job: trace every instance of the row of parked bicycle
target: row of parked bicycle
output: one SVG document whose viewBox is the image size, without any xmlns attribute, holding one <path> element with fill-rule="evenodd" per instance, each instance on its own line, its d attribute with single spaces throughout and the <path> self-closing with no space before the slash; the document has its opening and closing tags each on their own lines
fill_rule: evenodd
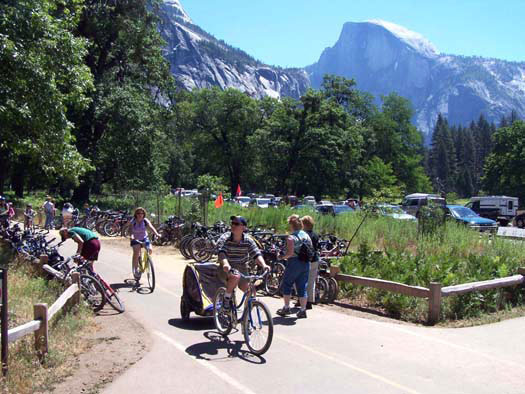
<svg viewBox="0 0 525 394">
<path fill-rule="evenodd" d="M 39 259 L 42 256 L 46 256 L 47 262 L 43 265 L 43 269 L 48 273 L 47 279 L 52 280 L 58 280 L 67 285 L 71 284 L 73 273 L 78 272 L 80 281 L 80 288 L 82 296 L 94 311 L 100 311 L 107 303 L 112 307 L 119 312 L 124 312 L 124 305 L 116 292 L 99 274 L 95 272 L 90 264 L 80 256 L 77 255 L 66 258 L 58 252 L 62 242 L 55 243 L 55 238 L 51 239 L 47 239 L 49 231 L 38 230 L 34 231 L 26 230 L 24 232 L 16 222 L 13 226 L 0 228 L 0 238 L 4 240 L 15 252 L 29 260 Z"/>
<path fill-rule="evenodd" d="M 259 289 L 271 296 L 280 295 L 282 282 L 286 264 L 286 260 L 280 260 L 278 257 L 285 248 L 287 234 L 277 234 L 272 230 L 266 230 L 258 228 L 253 228 L 248 231 L 259 247 L 267 264 L 271 267 L 271 271 L 265 278 L 264 283 L 260 284 Z M 322 235 L 319 241 L 319 272 L 316 282 L 316 302 L 330 303 L 337 299 L 339 289 L 338 282 L 330 274 L 330 260 L 344 255 L 349 242 L 332 235 Z M 218 255 L 217 243 L 220 236 L 230 229 L 224 222 L 218 222 L 209 227 L 197 223 L 193 224 L 193 232 L 182 237 L 179 247 L 181 254 L 187 259 L 192 259 L 199 263 L 208 262 Z M 253 274 L 258 274 L 258 266 L 253 264 Z"/>
</svg>

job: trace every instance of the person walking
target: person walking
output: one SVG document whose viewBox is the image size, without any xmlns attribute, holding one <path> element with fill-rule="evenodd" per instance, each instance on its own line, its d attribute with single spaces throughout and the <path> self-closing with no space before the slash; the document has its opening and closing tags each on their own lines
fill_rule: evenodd
<svg viewBox="0 0 525 394">
<path fill-rule="evenodd" d="M 315 286 L 318 273 L 319 263 L 319 235 L 313 231 L 314 223 L 315 225 L 314 219 L 310 216 L 304 216 L 300 219 L 304 230 L 309 236 L 312 242 L 312 245 L 315 251 L 315 256 L 314 260 L 310 262 L 309 271 L 307 291 L 308 300 L 306 309 L 312 309 L 312 304 L 315 303 Z"/>
<path fill-rule="evenodd" d="M 297 318 L 306 318 L 307 296 L 307 285 L 310 268 L 309 263 L 299 259 L 299 252 L 303 243 L 306 242 L 312 248 L 312 242 L 309 236 L 303 229 L 303 225 L 298 215 L 291 215 L 288 219 L 289 228 L 291 232 L 286 241 L 286 252 L 278 258 L 280 259 L 286 259 L 287 263 L 283 280 L 283 290 L 284 306 L 275 313 L 283 317 L 291 314 L 290 304 L 292 289 L 295 283 L 300 305 L 300 309 L 297 313 Z"/>
<path fill-rule="evenodd" d="M 52 229 L 54 224 L 55 206 L 52 200 L 51 196 L 47 196 L 45 201 L 41 208 L 44 210 L 45 217 L 46 217 L 44 229 Z"/>
</svg>

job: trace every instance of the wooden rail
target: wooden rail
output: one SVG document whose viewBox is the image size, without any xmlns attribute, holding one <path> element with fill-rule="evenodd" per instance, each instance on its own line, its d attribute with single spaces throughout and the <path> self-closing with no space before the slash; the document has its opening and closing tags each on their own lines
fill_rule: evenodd
<svg viewBox="0 0 525 394">
<path fill-rule="evenodd" d="M 518 274 L 508 277 L 444 287 L 439 283 L 431 282 L 428 288 L 416 286 L 411 286 L 395 282 L 379 279 L 340 274 L 338 266 L 330 266 L 330 274 L 337 280 L 361 286 L 370 287 L 414 297 L 427 298 L 429 303 L 428 322 L 433 325 L 438 322 L 440 318 L 442 297 L 445 297 L 473 292 L 505 287 L 521 285 L 525 285 L 525 268 L 518 268 Z"/>
<path fill-rule="evenodd" d="M 365 286 L 402 294 L 404 295 L 424 298 L 428 298 L 430 293 L 429 289 L 427 288 L 416 286 L 411 286 L 395 282 L 385 280 L 370 278 L 348 275 L 340 274 L 336 274 L 335 278 L 340 281 L 349 282 L 355 285 Z"/>
<path fill-rule="evenodd" d="M 35 333 L 35 349 L 42 355 L 48 353 L 48 323 L 64 306 L 71 298 L 72 304 L 77 304 L 80 300 L 80 273 L 72 273 L 73 284 L 69 286 L 53 304 L 50 308 L 45 304 L 38 304 L 34 305 L 34 320 L 17 327 L 8 330 L 8 343 L 12 343 L 30 333 Z"/>
</svg>

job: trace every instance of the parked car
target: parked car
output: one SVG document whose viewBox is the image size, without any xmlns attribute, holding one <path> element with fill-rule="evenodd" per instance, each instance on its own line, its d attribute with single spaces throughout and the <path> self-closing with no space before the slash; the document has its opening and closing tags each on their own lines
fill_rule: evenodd
<svg viewBox="0 0 525 394">
<path fill-rule="evenodd" d="M 419 211 L 422 206 L 426 206 L 430 204 L 434 204 L 445 208 L 446 204 L 445 199 L 438 195 L 433 194 L 419 193 L 416 193 L 405 196 L 401 205 L 403 210 L 408 213 L 418 218 L 419 214 Z"/>
<path fill-rule="evenodd" d="M 316 200 L 314 196 L 305 196 L 303 200 L 303 204 L 315 205 L 316 204 Z"/>
<path fill-rule="evenodd" d="M 252 200 L 250 197 L 246 196 L 237 196 L 239 197 L 235 197 L 234 201 L 242 207 L 249 207 L 250 201 Z"/>
<path fill-rule="evenodd" d="M 300 204 L 292 207 L 291 209 L 296 210 L 305 210 L 314 211 L 315 209 L 313 205 L 307 204 Z"/>
<path fill-rule="evenodd" d="M 383 203 L 385 204 L 378 204 L 374 207 L 376 212 L 383 216 L 385 216 L 400 220 L 406 220 L 413 221 L 417 220 L 416 217 L 405 212 L 401 207 L 397 205 L 389 204 Z"/>
<path fill-rule="evenodd" d="M 262 208 L 267 208 L 270 206 L 271 200 L 268 198 L 254 198 L 250 203 L 250 205 L 255 207 Z"/>
<path fill-rule="evenodd" d="M 345 204 L 339 204 L 337 205 L 333 205 L 333 211 L 335 215 L 340 215 L 344 214 L 353 213 L 355 212 L 355 209 L 354 209 L 349 206 Z"/>
<path fill-rule="evenodd" d="M 476 229 L 480 231 L 485 231 L 496 232 L 498 227 L 497 222 L 491 219 L 481 217 L 471 209 L 467 207 L 459 205 L 446 205 L 446 214 L 458 222 L 466 225 L 470 228 Z"/>
<path fill-rule="evenodd" d="M 478 197 L 472 197 L 470 201 L 465 206 L 471 209 L 479 215 L 499 222 L 502 226 L 506 226 L 516 216 L 519 202 L 518 198 L 505 196 L 480 196 Z"/>
<path fill-rule="evenodd" d="M 334 212 L 334 208 L 333 204 L 318 204 L 314 206 L 315 210 L 321 214 L 325 215 L 332 214 L 333 216 Z"/>
</svg>

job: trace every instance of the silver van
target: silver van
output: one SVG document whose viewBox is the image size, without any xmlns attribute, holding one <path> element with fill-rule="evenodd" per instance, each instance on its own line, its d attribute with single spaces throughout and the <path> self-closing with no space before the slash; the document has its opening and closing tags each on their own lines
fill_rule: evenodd
<svg viewBox="0 0 525 394">
<path fill-rule="evenodd" d="M 418 219 L 419 209 L 423 206 L 429 205 L 429 201 L 445 208 L 446 204 L 446 200 L 438 194 L 417 193 L 406 195 L 402 202 L 402 209 L 409 214 L 414 216 Z"/>
</svg>

